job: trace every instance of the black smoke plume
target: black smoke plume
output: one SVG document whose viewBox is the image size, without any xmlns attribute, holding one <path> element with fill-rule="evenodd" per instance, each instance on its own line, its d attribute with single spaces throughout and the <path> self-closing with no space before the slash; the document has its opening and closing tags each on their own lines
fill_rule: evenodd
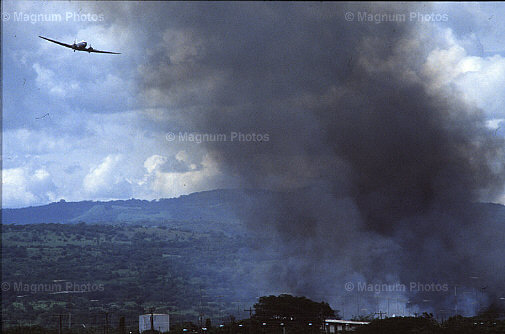
<svg viewBox="0 0 505 334">
<path fill-rule="evenodd" d="M 450 88 L 435 88 L 423 68 L 427 53 L 441 44 L 430 25 L 408 21 L 409 11 L 430 11 L 426 6 L 313 3 L 309 4 L 189 4 L 166 7 L 172 19 L 163 36 L 166 46 L 163 52 L 154 55 L 143 73 L 142 89 L 150 108 L 166 108 L 166 129 L 205 133 L 267 134 L 269 139 L 203 143 L 221 171 L 241 187 L 270 189 L 277 191 L 239 214 L 264 243 L 264 252 L 279 250 L 285 259 L 283 267 L 272 267 L 267 277 L 273 289 L 316 298 L 325 297 L 337 305 L 347 306 L 346 298 L 354 298 L 344 287 L 344 282 L 405 283 L 404 304 L 414 309 L 437 311 L 442 308 L 476 310 L 475 304 L 495 299 L 504 288 L 505 227 L 503 221 L 490 214 L 495 208 L 478 202 L 493 200 L 504 188 L 504 142 L 486 127 L 482 112 L 462 100 L 459 92 Z M 406 13 L 408 22 L 357 22 L 359 13 Z M 409 282 L 447 284 L 448 290 L 433 292 L 412 290 Z M 474 291 L 473 295 L 461 296 L 463 290 Z M 346 15 L 353 12 L 353 22 Z"/>
</svg>

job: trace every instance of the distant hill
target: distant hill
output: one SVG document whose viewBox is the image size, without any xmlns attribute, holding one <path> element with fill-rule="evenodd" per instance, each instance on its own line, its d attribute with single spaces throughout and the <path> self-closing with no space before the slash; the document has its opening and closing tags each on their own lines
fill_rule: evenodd
<svg viewBox="0 0 505 334">
<path fill-rule="evenodd" d="M 170 222 L 172 226 L 178 228 L 185 227 L 192 230 L 201 228 L 215 231 L 224 229 L 228 230 L 237 228 L 238 219 L 235 215 L 238 209 L 248 206 L 250 201 L 256 198 L 262 198 L 270 192 L 259 190 L 233 190 L 221 189 L 194 193 L 176 198 L 154 200 L 150 201 L 137 199 L 108 201 L 104 202 L 96 201 L 66 202 L 62 201 L 40 206 L 2 210 L 2 223 L 24 225 L 28 224 L 53 223 L 76 224 L 80 222 L 105 224 L 134 223 L 153 225 L 163 222 Z"/>
<path fill-rule="evenodd" d="M 270 204 L 280 199 L 295 198 L 301 193 L 309 189 L 302 189 L 284 193 L 262 190 L 221 189 L 194 193 L 175 198 L 154 200 L 150 201 L 134 199 L 127 200 L 66 202 L 62 201 L 46 205 L 2 210 L 2 224 L 25 224 L 56 223 L 75 224 L 80 222 L 106 224 L 121 224 L 138 223 L 148 225 L 155 225 L 169 222 L 172 227 L 179 228 L 183 227 L 193 230 L 198 230 L 202 229 L 215 231 L 233 229 L 238 228 L 239 218 L 236 214 L 248 210 L 253 207 L 267 217 L 271 209 Z M 483 203 L 478 203 L 479 211 L 489 215 L 494 220 L 505 221 L 505 206 L 497 204 Z"/>
</svg>

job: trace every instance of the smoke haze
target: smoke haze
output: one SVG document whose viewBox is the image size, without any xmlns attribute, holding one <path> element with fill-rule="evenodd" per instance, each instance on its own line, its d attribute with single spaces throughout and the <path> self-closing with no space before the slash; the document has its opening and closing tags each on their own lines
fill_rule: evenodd
<svg viewBox="0 0 505 334">
<path fill-rule="evenodd" d="M 418 282 L 448 284 L 451 291 L 426 295 L 408 291 L 401 294 L 422 310 L 435 310 L 459 304 L 459 309 L 476 312 L 476 302 L 495 299 L 504 288 L 505 229 L 502 221 L 487 216 L 485 206 L 475 202 L 492 201 L 504 190 L 504 142 L 487 127 L 482 111 L 464 99 L 456 88 L 439 84 L 444 68 L 435 69 L 427 60 L 432 51 L 448 42 L 442 31 L 429 23 L 393 22 L 367 23 L 345 20 L 345 12 L 389 13 L 430 12 L 427 6 L 344 4 L 257 4 L 247 4 L 167 5 L 166 11 L 176 15 L 162 35 L 163 50 L 154 54 L 139 73 L 144 102 L 159 113 L 158 126 L 174 132 L 268 134 L 268 140 L 201 143 L 209 157 L 229 182 L 239 187 L 272 189 L 279 192 L 237 213 L 258 237 L 265 241 L 263 252 L 278 251 L 285 257 L 284 266 L 272 268 L 264 278 L 273 291 L 284 291 L 315 298 L 331 298 L 345 306 L 344 282 L 398 283 Z M 483 297 L 453 297 L 454 286 L 464 289 L 488 286 Z M 432 300 L 424 306 L 422 299 Z"/>
</svg>

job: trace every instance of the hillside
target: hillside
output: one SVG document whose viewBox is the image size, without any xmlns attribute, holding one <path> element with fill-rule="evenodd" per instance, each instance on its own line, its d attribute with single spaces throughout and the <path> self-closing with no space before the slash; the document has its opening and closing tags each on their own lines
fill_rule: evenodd
<svg viewBox="0 0 505 334">
<path fill-rule="evenodd" d="M 2 294 L 2 309 L 11 325 L 21 321 L 54 326 L 53 313 L 70 312 L 76 321 L 89 321 L 92 314 L 110 312 L 114 318 L 124 315 L 132 319 L 152 305 L 173 315 L 174 321 L 197 320 L 199 312 L 216 320 L 232 315 L 239 318 L 247 315 L 242 310 L 251 306 L 262 291 L 277 289 L 269 279 L 283 267 L 285 254 L 276 247 L 269 247 L 268 233 L 256 233 L 254 226 L 246 225 L 241 219 L 246 216 L 256 223 L 265 220 L 274 222 L 277 217 L 273 203 L 296 198 L 299 192 L 279 193 L 255 190 L 215 190 L 155 201 L 132 200 L 101 202 L 61 202 L 35 207 L 2 210 L 2 257 L 3 281 L 11 285 Z M 474 204 L 478 212 L 495 227 L 505 223 L 505 206 L 496 204 Z M 103 288 L 82 292 L 74 291 L 74 284 L 82 285 L 89 283 Z M 71 293 L 58 294 L 51 288 L 61 286 L 61 291 L 67 290 L 67 282 L 71 283 Z"/>
<path fill-rule="evenodd" d="M 170 222 L 175 224 L 180 223 L 188 228 L 200 228 L 209 229 L 216 228 L 215 222 L 226 223 L 229 227 L 239 225 L 240 218 L 236 214 L 245 212 L 251 208 L 253 202 L 256 210 L 266 214 L 271 208 L 269 204 L 282 199 L 296 198 L 298 193 L 308 189 L 300 189 L 296 191 L 283 193 L 261 190 L 221 189 L 194 193 L 175 198 L 154 200 L 150 201 L 137 199 L 106 201 L 90 201 L 70 202 L 62 201 L 39 206 L 11 209 L 2 209 L 2 223 L 24 225 L 28 224 L 51 223 L 75 224 L 80 222 L 110 224 L 139 223 L 146 225 L 154 225 L 161 222 Z M 487 213 L 494 219 L 505 221 L 505 206 L 497 204 L 485 203 L 478 203 L 479 210 Z M 259 206 L 263 210 L 258 210 Z"/>
<path fill-rule="evenodd" d="M 46 205 L 14 209 L 3 209 L 3 223 L 8 224 L 62 223 L 77 223 L 81 221 L 92 222 L 129 222 L 171 220 L 181 219 L 188 220 L 194 220 L 233 219 L 229 212 L 229 205 L 236 200 L 238 191 L 226 190 L 217 190 L 205 192 L 195 193 L 176 198 L 155 200 L 151 201 L 134 199 L 126 200 L 117 200 L 104 202 L 96 201 L 67 202 L 63 200 Z"/>
<path fill-rule="evenodd" d="M 62 201 L 40 206 L 2 210 L 2 224 L 8 224 L 25 225 L 47 223 L 76 224 L 80 222 L 106 224 L 138 224 L 154 226 L 159 224 L 168 225 L 173 228 L 182 228 L 194 231 L 203 231 L 224 232 L 228 234 L 244 233 L 244 230 L 235 213 L 242 211 L 248 206 L 250 201 L 273 194 L 259 190 L 214 190 L 184 195 L 177 198 L 163 199 L 149 201 L 136 199 L 107 201 L 108 202 L 92 201 L 70 202 Z"/>
<path fill-rule="evenodd" d="M 254 254 L 254 240 L 244 236 L 229 237 L 221 233 L 193 232 L 163 227 L 147 227 L 133 224 L 118 226 L 79 223 L 70 225 L 64 224 L 2 225 L 2 249 L 3 253 L 2 270 L 2 313 L 6 325 L 35 323 L 50 327 L 55 325 L 51 314 L 70 313 L 75 324 L 93 325 L 93 315 L 109 312 L 115 322 L 121 315 L 133 322 L 152 305 L 160 312 L 170 312 L 173 321 L 196 320 L 200 312 L 214 319 L 222 319 L 229 316 L 244 317 L 243 309 L 253 304 L 261 286 L 257 279 L 275 260 L 270 253 L 268 260 Z"/>
</svg>

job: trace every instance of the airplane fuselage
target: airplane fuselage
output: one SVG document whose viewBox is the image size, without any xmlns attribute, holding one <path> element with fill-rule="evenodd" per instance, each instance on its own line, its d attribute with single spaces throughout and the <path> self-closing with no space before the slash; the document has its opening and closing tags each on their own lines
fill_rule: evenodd
<svg viewBox="0 0 505 334">
<path fill-rule="evenodd" d="M 86 49 L 87 43 L 87 42 L 83 40 L 81 42 L 75 43 L 72 45 L 72 49 L 73 47 L 75 53 L 76 49 L 78 51 L 85 51 L 90 52 L 94 49 L 91 46 L 87 48 Z"/>
<path fill-rule="evenodd" d="M 74 43 L 73 45 L 75 49 L 81 50 L 85 50 L 87 43 L 87 42 L 83 40 L 84 41 L 82 41 L 78 43 Z"/>
</svg>

